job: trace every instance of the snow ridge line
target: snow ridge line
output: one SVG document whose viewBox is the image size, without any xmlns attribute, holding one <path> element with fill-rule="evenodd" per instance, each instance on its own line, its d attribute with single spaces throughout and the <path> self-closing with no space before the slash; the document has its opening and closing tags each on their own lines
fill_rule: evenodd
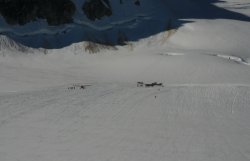
<svg viewBox="0 0 250 161">
<path fill-rule="evenodd" d="M 226 59 L 234 61 L 245 65 L 250 65 L 250 63 L 247 62 L 242 58 L 234 56 L 226 55 L 217 54 L 216 56 L 215 54 L 215 56 Z"/>
</svg>

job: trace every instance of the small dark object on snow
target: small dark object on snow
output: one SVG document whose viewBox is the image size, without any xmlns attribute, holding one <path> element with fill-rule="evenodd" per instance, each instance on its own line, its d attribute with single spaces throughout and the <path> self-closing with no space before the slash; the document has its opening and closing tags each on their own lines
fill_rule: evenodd
<svg viewBox="0 0 250 161">
<path fill-rule="evenodd" d="M 145 87 L 152 87 L 157 86 L 164 87 L 162 83 L 161 83 L 153 82 L 155 83 L 145 84 Z"/>
<path fill-rule="evenodd" d="M 151 83 L 152 84 L 145 84 L 145 87 L 151 87 L 155 86 Z"/>
<path fill-rule="evenodd" d="M 71 90 L 74 90 L 75 88 L 75 86 L 70 87 L 67 89 Z"/>
<path fill-rule="evenodd" d="M 84 90 L 87 86 L 91 86 L 89 85 L 83 85 L 79 84 L 75 84 L 70 87 L 68 87 L 68 90 L 73 90 L 77 89 Z"/>
<path fill-rule="evenodd" d="M 143 87 L 144 83 L 142 82 L 137 82 L 137 87 Z"/>
</svg>

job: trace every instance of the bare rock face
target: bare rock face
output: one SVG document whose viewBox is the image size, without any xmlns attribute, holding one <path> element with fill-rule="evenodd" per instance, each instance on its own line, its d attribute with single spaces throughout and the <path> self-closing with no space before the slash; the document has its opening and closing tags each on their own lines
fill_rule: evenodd
<svg viewBox="0 0 250 161">
<path fill-rule="evenodd" d="M 105 16 L 110 16 L 112 15 L 112 11 L 109 0 L 90 0 L 86 1 L 83 5 L 82 8 L 85 14 L 88 18 L 89 19 L 93 21 L 97 20 L 95 19 L 100 19 Z"/>
<path fill-rule="evenodd" d="M 140 6 L 140 0 L 134 0 L 134 4 L 138 6 Z"/>
<path fill-rule="evenodd" d="M 32 21 L 36 21 L 38 19 L 46 19 L 49 25 L 54 25 L 54 26 L 58 25 L 72 22 L 73 18 L 72 18 L 75 12 L 76 8 L 74 4 L 71 0 L 0 0 L 0 13 L 4 18 L 7 23 L 11 25 L 23 25 Z"/>
</svg>

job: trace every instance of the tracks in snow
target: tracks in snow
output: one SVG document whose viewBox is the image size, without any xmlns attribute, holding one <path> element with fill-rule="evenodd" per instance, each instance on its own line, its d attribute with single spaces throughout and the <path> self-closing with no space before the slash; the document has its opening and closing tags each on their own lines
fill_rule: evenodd
<svg viewBox="0 0 250 161">
<path fill-rule="evenodd" d="M 215 54 L 209 53 L 201 54 L 204 52 L 199 53 L 199 55 L 215 56 L 216 57 L 225 59 L 231 61 L 241 64 L 250 66 L 248 65 L 250 65 L 249 61 L 248 63 L 245 59 L 235 56 L 231 55 L 219 54 Z M 189 53 L 173 52 L 167 52 L 165 53 L 160 53 L 157 55 L 166 56 L 193 56 L 197 54 Z M 194 53 L 196 53 L 195 51 Z"/>
</svg>

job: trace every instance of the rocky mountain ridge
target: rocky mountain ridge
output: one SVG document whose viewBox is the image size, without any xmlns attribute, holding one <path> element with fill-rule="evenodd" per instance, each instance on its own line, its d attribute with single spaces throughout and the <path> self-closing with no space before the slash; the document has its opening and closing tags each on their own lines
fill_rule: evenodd
<svg viewBox="0 0 250 161">
<path fill-rule="evenodd" d="M 216 0 L 209 1 L 207 0 L 202 1 L 196 0 L 118 0 L 0 0 L 0 35 L 5 35 L 22 45 L 35 48 L 39 48 L 56 49 L 65 47 L 75 43 L 86 41 L 108 45 L 123 45 L 132 42 L 136 42 L 142 39 L 168 31 L 176 31 L 187 24 L 192 23 L 197 19 L 211 20 L 220 19 L 229 19 L 248 22 L 250 21 L 250 17 L 246 15 L 225 9 L 217 6 L 218 3 L 222 4 L 223 2 Z"/>
<path fill-rule="evenodd" d="M 35 21 L 39 19 L 45 19 L 50 26 L 54 26 L 71 23 L 73 22 L 73 17 L 76 11 L 76 5 L 73 1 L 69 0 L 0 0 L 0 15 L 2 15 L 6 22 L 10 25 L 24 25 L 30 22 Z M 101 20 L 100 19 L 105 16 L 112 16 L 112 8 L 109 0 L 89 0 L 87 1 L 83 1 L 81 5 L 82 7 L 82 12 L 87 16 L 89 20 L 94 21 L 97 19 Z M 136 6 L 140 5 L 140 0 L 135 0 L 134 3 Z M 120 0 L 120 5 L 124 1 Z"/>
</svg>

